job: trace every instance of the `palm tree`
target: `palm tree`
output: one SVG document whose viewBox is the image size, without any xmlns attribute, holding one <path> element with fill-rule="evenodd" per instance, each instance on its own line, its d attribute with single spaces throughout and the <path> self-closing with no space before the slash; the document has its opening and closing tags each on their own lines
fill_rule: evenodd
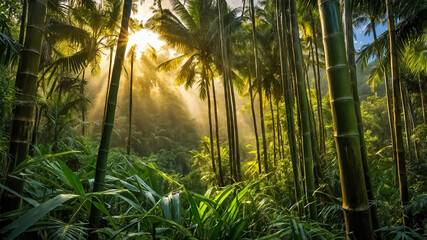
<svg viewBox="0 0 427 240">
<path fill-rule="evenodd" d="M 158 69 L 166 69 L 175 66 L 180 66 L 179 73 L 175 81 L 180 85 L 185 84 L 185 88 L 191 88 L 199 78 L 198 86 L 200 91 L 199 95 L 202 100 L 207 98 L 208 106 L 210 142 L 210 152 L 212 165 L 214 173 L 217 174 L 215 160 L 211 107 L 211 100 L 209 86 L 212 79 L 212 67 L 214 31 L 207 31 L 213 23 L 210 21 L 216 17 L 214 7 L 212 3 L 192 1 L 187 2 L 188 6 L 197 10 L 198 17 L 193 17 L 182 3 L 177 0 L 172 2 L 174 11 L 178 16 L 177 18 L 170 10 L 164 9 L 157 10 L 154 16 L 147 21 L 147 26 L 160 34 L 160 38 L 164 40 L 171 46 L 179 50 L 182 55 L 176 58 L 167 61 L 159 65 Z M 222 177 L 221 173 L 217 180 L 221 182 Z M 220 153 L 220 148 L 216 150 Z M 215 108 L 215 116 L 217 111 Z M 214 99 L 216 102 L 216 95 Z"/>
<path fill-rule="evenodd" d="M 118 39 L 116 56 L 113 69 L 110 87 L 108 105 L 106 113 L 106 117 L 103 128 L 101 138 L 96 164 L 96 168 L 95 175 L 93 192 L 99 192 L 104 190 L 107 161 L 109 150 L 109 146 L 111 135 L 113 129 L 116 105 L 121 72 L 128 39 L 128 28 L 132 5 L 132 0 L 125 0 L 123 10 L 120 34 Z M 101 211 L 94 205 L 92 205 L 90 215 L 90 227 L 98 227 L 101 216 Z M 91 233 L 92 238 L 95 238 L 95 234 Z"/>
<path fill-rule="evenodd" d="M 15 97 L 17 104 L 13 112 L 13 116 L 12 129 L 9 150 L 9 159 L 7 171 L 8 175 L 6 180 L 5 185 L 17 193 L 22 194 L 24 181 L 11 175 L 16 167 L 26 160 L 30 143 L 34 118 L 34 113 L 35 99 L 37 84 L 37 80 L 43 40 L 43 27 L 45 23 L 47 0 L 32 0 L 29 5 L 28 22 L 26 30 L 26 37 L 19 65 L 19 70 L 17 74 L 15 86 L 16 90 Z M 8 191 L 4 191 L 1 200 L 1 212 L 3 213 L 15 210 L 19 208 L 20 198 Z"/>
<path fill-rule="evenodd" d="M 370 216 L 369 205 L 366 189 L 363 164 L 361 157 L 360 142 L 358 131 L 357 121 L 353 98 L 348 66 L 346 60 L 344 37 L 340 15 L 340 7 L 338 1 L 332 1 L 318 0 L 324 42 L 326 66 L 329 84 L 329 91 L 334 129 L 334 133 L 340 167 L 340 174 L 343 202 L 343 206 L 347 235 L 347 239 L 374 239 L 374 235 Z"/>
<path fill-rule="evenodd" d="M 212 89 L 216 130 L 218 161 L 218 165 L 221 160 L 220 155 L 217 108 L 215 88 L 213 78 L 216 71 L 222 67 L 218 60 L 218 50 L 215 43 L 219 39 L 217 22 L 218 14 L 214 2 L 205 0 L 195 0 L 189 1 L 184 5 L 177 0 L 172 1 L 173 9 L 177 16 L 167 9 L 160 9 L 156 11 L 153 17 L 149 19 L 146 25 L 149 28 L 159 33 L 161 39 L 165 41 L 170 46 L 178 50 L 181 55 L 175 58 L 169 60 L 159 65 L 159 69 L 168 69 L 179 66 L 179 71 L 175 82 L 180 85 L 184 84 L 187 89 L 197 83 L 199 90 L 199 96 L 203 99 L 207 98 L 208 106 L 211 147 L 210 151 L 213 168 L 216 168 L 215 159 L 213 132 L 212 122 L 210 88 Z M 237 26 L 232 25 L 236 20 L 233 12 L 227 14 L 227 27 L 230 31 Z M 218 178 L 220 185 L 223 185 L 222 169 L 220 167 Z M 230 145 L 235 142 L 229 141 Z M 230 147 L 231 152 L 235 149 Z M 228 83 L 224 85 L 228 87 Z"/>
</svg>

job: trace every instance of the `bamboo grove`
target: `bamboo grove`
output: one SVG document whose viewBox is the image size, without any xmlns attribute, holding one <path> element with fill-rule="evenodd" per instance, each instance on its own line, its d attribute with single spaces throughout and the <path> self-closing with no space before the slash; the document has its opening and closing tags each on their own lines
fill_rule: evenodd
<svg viewBox="0 0 427 240">
<path fill-rule="evenodd" d="M 19 1 L 5 0 L 0 3 L 0 153 L 1 175 L 0 236 L 5 239 L 424 239 L 427 233 L 427 127 L 425 101 L 427 81 L 427 2 L 420 0 L 407 1 L 343 0 L 164 0 L 145 1 L 125 0 L 23 0 Z"/>
</svg>

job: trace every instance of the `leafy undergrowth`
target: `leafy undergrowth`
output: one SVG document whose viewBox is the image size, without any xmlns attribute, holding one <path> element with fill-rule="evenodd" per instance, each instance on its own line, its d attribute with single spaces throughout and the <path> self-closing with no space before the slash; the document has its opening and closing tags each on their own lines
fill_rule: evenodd
<svg viewBox="0 0 427 240">
<path fill-rule="evenodd" d="M 260 190 L 260 186 L 270 181 L 266 176 L 256 181 L 238 183 L 223 188 L 211 187 L 202 195 L 190 191 L 175 178 L 157 169 L 154 164 L 144 162 L 141 158 L 114 153 L 110 155 L 105 191 L 100 193 L 91 193 L 93 181 L 89 176 L 93 176 L 95 155 L 90 152 L 65 152 L 58 154 L 43 154 L 43 150 L 37 149 L 39 156 L 30 159 L 19 169 L 24 169 L 25 189 L 25 196 L 19 196 L 24 201 L 21 210 L 2 216 L 2 220 L 13 219 L 14 221 L 0 231 L 8 239 L 13 239 L 26 231 L 43 239 L 86 239 L 88 235 L 88 218 L 91 204 L 95 202 L 97 208 L 104 213 L 102 227 L 95 229 L 100 239 L 305 239 L 335 239 L 334 235 L 319 223 L 302 221 L 288 210 L 281 207 L 275 201 Z M 77 157 L 82 162 L 78 171 L 74 171 L 64 162 Z M 94 199 L 102 199 L 104 204 L 97 203 Z M 9 190 L 2 184 L 3 190 Z"/>
</svg>

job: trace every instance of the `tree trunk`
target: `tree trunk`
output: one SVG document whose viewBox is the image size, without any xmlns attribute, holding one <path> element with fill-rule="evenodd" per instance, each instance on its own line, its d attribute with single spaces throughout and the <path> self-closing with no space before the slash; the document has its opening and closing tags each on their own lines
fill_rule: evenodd
<svg viewBox="0 0 427 240">
<path fill-rule="evenodd" d="M 362 161 L 356 114 L 352 92 L 351 83 L 347 61 L 339 4 L 338 0 L 318 0 L 321 20 L 324 43 L 325 60 L 329 84 L 329 93 L 330 97 L 335 140 L 340 168 L 340 174 L 343 202 L 343 206 L 347 235 L 347 239 L 363 239 L 365 240 L 374 239 L 374 233 L 372 227 L 365 181 L 364 172 Z"/>
<path fill-rule="evenodd" d="M 106 116 L 102 132 L 100 145 L 97 158 L 93 192 L 99 192 L 104 191 L 107 162 L 110 140 L 114 124 L 114 120 L 117 101 L 117 97 L 119 86 L 122 67 L 128 39 L 128 28 L 132 5 L 132 0 L 125 0 L 123 8 L 123 13 L 122 17 L 121 28 L 117 45 L 117 48 L 114 65 L 112 73 Z M 101 211 L 93 205 L 91 207 L 89 224 L 92 229 L 98 227 L 101 217 Z M 90 236 L 91 239 L 95 239 L 97 234 L 91 231 Z M 94 197 L 93 201 L 97 201 Z"/>
<path fill-rule="evenodd" d="M 278 30 L 279 48 L 281 71 L 281 77 L 283 89 L 282 89 L 285 102 L 285 106 L 287 125 L 287 133 L 292 165 L 294 181 L 295 193 L 296 200 L 298 207 L 298 211 L 301 217 L 304 207 L 301 201 L 302 195 L 300 183 L 300 167 L 297 150 L 295 133 L 294 116 L 293 107 L 294 109 L 293 92 L 291 80 L 289 74 L 288 60 L 291 60 L 290 55 L 288 51 L 288 44 L 285 29 L 287 29 L 287 18 L 285 13 L 287 4 L 285 0 L 276 0 L 276 17 L 282 16 L 281 19 L 276 19 L 277 23 Z M 281 15 L 278 13 L 280 8 Z"/>
<path fill-rule="evenodd" d="M 272 120 L 272 124 L 273 142 L 273 158 L 274 168 L 278 167 L 277 166 L 276 151 L 276 132 L 274 111 L 273 107 L 272 102 L 273 101 L 271 91 L 269 91 L 269 101 L 270 109 Z"/>
<path fill-rule="evenodd" d="M 320 151 L 325 157 L 326 152 L 326 148 L 325 144 L 326 140 L 325 128 L 323 118 L 323 106 L 322 101 L 321 84 L 320 79 L 321 81 L 320 72 L 320 65 L 318 49 L 317 40 L 316 26 L 311 11 L 310 12 L 310 16 L 311 24 L 313 31 L 313 39 L 315 51 L 316 61 L 316 77 L 315 85 L 316 89 L 316 95 L 317 105 L 319 124 L 320 146 Z"/>
<path fill-rule="evenodd" d="M 277 135 L 278 141 L 277 146 L 279 154 L 279 159 L 283 159 L 283 153 L 282 155 L 281 145 L 283 148 L 283 143 L 281 127 L 280 119 L 279 106 L 279 102 L 280 101 L 276 100 L 276 121 Z"/>
<path fill-rule="evenodd" d="M 308 104 L 310 123 L 311 135 L 312 147 L 313 159 L 314 167 L 315 185 L 316 189 L 323 180 L 322 173 L 322 171 L 320 165 L 319 154 L 317 142 L 317 133 L 314 119 L 314 115 L 313 106 L 311 98 L 311 91 L 308 74 L 308 66 L 304 65 L 304 69 L 306 78 L 306 84 L 308 92 Z"/>
<path fill-rule="evenodd" d="M 235 97 L 233 83 L 231 78 L 230 76 L 229 80 L 231 95 L 231 99 L 233 119 L 234 140 L 235 150 L 235 157 L 236 177 L 237 181 L 241 181 L 241 171 L 240 154 L 239 137 L 238 130 L 237 111 L 235 100 Z"/>
<path fill-rule="evenodd" d="M 395 177 L 396 183 L 398 182 L 397 163 L 397 153 L 395 136 L 394 127 L 394 122 L 392 114 L 392 105 L 391 92 L 386 68 L 383 69 L 383 70 L 385 85 L 385 91 L 387 103 L 387 109 L 389 125 L 390 133 L 390 137 L 392 144 L 392 154 L 395 165 Z M 382 55 L 381 55 L 379 47 L 377 41 L 377 37 L 374 19 L 370 19 L 371 23 L 373 32 L 374 42 L 377 44 L 375 45 L 377 52 L 378 58 L 378 62 L 381 62 Z"/>
<path fill-rule="evenodd" d="M 269 172 L 267 146 L 265 132 L 264 116 L 263 109 L 263 101 L 262 86 L 261 79 L 260 81 L 258 70 L 259 72 L 258 65 L 257 34 L 256 30 L 255 19 L 255 13 L 254 0 L 250 0 L 250 11 L 252 26 L 252 35 L 254 54 L 255 81 L 257 82 L 258 86 L 258 90 L 260 109 L 260 117 L 261 131 L 263 143 L 264 170 L 266 174 L 267 173 Z"/>
<path fill-rule="evenodd" d="M 292 32 L 293 44 L 293 48 L 295 60 L 297 76 L 297 84 L 298 96 L 300 107 L 300 111 L 302 123 L 302 129 L 303 153 L 304 161 L 305 177 L 307 193 L 307 198 L 309 202 L 310 216 L 312 220 L 317 220 L 317 209 L 316 202 L 314 194 L 314 176 L 313 161 L 312 144 L 310 124 L 309 109 L 305 83 L 304 77 L 302 52 L 300 44 L 298 25 L 297 18 L 297 12 L 295 0 L 290 0 L 291 16 Z"/>
<path fill-rule="evenodd" d="M 86 130 L 85 126 L 85 122 L 86 108 L 85 103 L 82 103 L 82 107 L 81 111 L 82 117 L 82 133 L 81 131 L 82 136 L 85 136 L 85 130 Z M 85 86 L 85 67 L 82 72 L 82 76 L 80 88 L 80 93 L 84 99 L 85 94 L 85 90 L 84 92 Z"/>
<path fill-rule="evenodd" d="M 19 194 L 23 194 L 23 189 L 24 183 L 22 179 L 10 175 L 16 167 L 20 165 L 27 157 L 32 134 L 34 118 L 34 111 L 36 98 L 37 80 L 44 33 L 44 25 L 45 21 L 47 0 L 32 0 L 29 5 L 28 22 L 26 29 L 26 36 L 24 46 L 22 50 L 15 85 L 15 107 L 13 111 L 12 130 L 11 130 L 7 170 L 7 175 L 5 185 Z M 1 213 L 9 212 L 18 209 L 21 201 L 19 197 L 7 191 L 3 191 L 1 199 Z"/>
<path fill-rule="evenodd" d="M 110 55 L 109 64 L 108 75 L 107 84 L 105 100 L 104 111 L 103 115 L 103 119 L 102 124 L 104 124 L 105 120 L 106 112 L 108 104 L 108 100 L 109 92 L 111 77 L 111 70 L 112 66 L 113 56 L 114 47 L 112 45 L 110 48 Z"/>
<path fill-rule="evenodd" d="M 366 188 L 369 201 L 374 201 L 374 196 L 371 182 L 368 159 L 367 158 L 366 142 L 365 142 L 363 125 L 358 91 L 356 69 L 354 43 L 353 39 L 352 0 L 344 0 L 344 12 L 346 49 L 347 51 L 347 59 L 349 70 L 352 93 L 354 101 L 354 106 L 356 115 L 358 131 L 360 139 L 361 155 L 362 162 L 364 173 Z M 374 230 L 379 228 L 378 224 L 377 213 L 375 203 L 370 206 L 372 225 Z"/>
<path fill-rule="evenodd" d="M 415 124 L 414 120 L 413 111 L 412 105 L 409 93 L 404 84 L 403 86 L 403 90 L 407 105 L 408 109 L 408 115 L 410 124 L 409 126 L 410 132 L 410 136 L 412 136 L 413 129 L 415 128 Z M 419 158 L 417 142 L 414 139 L 413 143 L 415 159 L 417 163 L 419 162 Z"/>
<path fill-rule="evenodd" d="M 202 71 L 204 72 L 203 75 L 203 81 L 206 87 L 207 96 L 208 106 L 208 114 L 209 124 L 210 144 L 210 151 L 212 166 L 215 177 L 218 181 L 219 186 L 221 183 L 218 176 L 217 175 L 215 160 L 214 146 L 213 135 L 212 116 L 211 111 L 211 103 L 209 85 L 209 79 L 207 79 L 206 75 L 205 64 L 203 63 L 204 66 Z"/>
<path fill-rule="evenodd" d="M 234 134 L 233 121 L 231 111 L 232 111 L 230 91 L 229 89 L 230 87 L 229 83 L 230 79 L 229 77 L 228 60 L 226 43 L 224 34 L 223 16 L 221 4 L 222 4 L 222 1 L 218 1 L 217 4 L 218 5 L 219 21 L 220 44 L 223 67 L 223 74 L 224 84 L 223 82 L 226 109 L 227 123 L 227 128 L 229 143 L 228 142 L 229 148 L 229 163 L 231 183 L 236 182 L 236 178 L 234 165 L 235 161 L 234 159 L 235 155 L 234 146 Z"/>
<path fill-rule="evenodd" d="M 399 66 L 398 59 L 398 51 L 395 38 L 394 14 L 393 13 L 391 0 L 386 0 L 387 19 L 388 25 L 388 31 L 390 42 L 390 54 L 392 74 L 392 88 L 393 96 L 394 118 L 394 126 L 396 143 L 397 153 L 397 166 L 398 172 L 401 203 L 404 221 L 403 221 L 406 226 L 410 226 L 410 220 L 403 210 L 405 206 L 409 203 L 409 197 L 404 152 L 402 131 L 401 116 L 401 109 L 400 86 Z"/>
<path fill-rule="evenodd" d="M 129 96 L 129 110 L 128 129 L 128 135 L 127 150 L 127 154 L 130 155 L 131 145 L 131 139 L 132 121 L 132 103 L 133 99 L 132 95 L 133 85 L 133 74 L 135 49 L 131 49 L 131 64 L 130 77 Z"/>
<path fill-rule="evenodd" d="M 419 74 L 418 78 L 419 90 L 420 88 L 421 107 L 423 119 L 424 124 L 427 124 L 426 117 L 425 109 L 424 104 L 424 97 L 423 88 L 421 80 L 421 74 Z"/>
<path fill-rule="evenodd" d="M 252 91 L 252 87 L 251 78 L 249 75 L 249 91 L 251 103 L 251 109 L 253 121 L 254 131 L 255 136 L 256 140 L 257 157 L 258 167 L 258 171 L 260 175 L 262 171 L 261 168 L 261 161 L 260 150 L 258 133 L 257 126 L 255 111 L 254 106 L 254 97 Z"/>
<path fill-rule="evenodd" d="M 220 145 L 219 133 L 218 120 L 217 108 L 216 95 L 215 85 L 214 82 L 216 80 L 213 80 L 212 83 L 212 88 L 214 104 L 214 113 L 215 119 L 216 139 L 217 151 L 218 165 L 219 181 L 220 187 L 223 186 L 224 186 L 224 182 L 222 168 L 221 152 Z"/>
<path fill-rule="evenodd" d="M 20 24 L 20 28 L 19 39 L 18 41 L 20 45 L 23 45 L 24 41 L 25 34 L 25 30 L 27 15 L 27 9 L 28 0 L 22 0 L 23 3 L 21 20 Z"/>
</svg>

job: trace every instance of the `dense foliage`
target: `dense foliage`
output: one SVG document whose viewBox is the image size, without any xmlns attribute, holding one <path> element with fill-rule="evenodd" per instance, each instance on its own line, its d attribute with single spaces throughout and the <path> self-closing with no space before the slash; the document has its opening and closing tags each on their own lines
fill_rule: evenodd
<svg viewBox="0 0 427 240">
<path fill-rule="evenodd" d="M 427 232 L 427 127 L 425 104 L 427 85 L 427 4 L 423 1 L 372 1 L 366 0 L 338 1 L 284 0 L 244 1 L 234 8 L 238 1 L 217 0 L 123 1 L 4 0 L 0 4 L 0 235 L 2 239 L 339 239 L 354 239 L 361 236 L 356 222 L 364 219 L 351 211 L 365 211 L 369 238 L 384 239 L 425 239 Z M 352 46 L 344 46 L 349 34 L 343 25 L 361 29 L 375 40 L 355 51 L 356 71 L 350 70 Z M 128 38 L 151 34 L 147 44 L 138 38 L 126 47 Z M 333 80 L 335 69 L 342 71 L 338 82 Z M 363 174 L 360 182 L 353 181 L 358 170 Z M 104 171 L 100 166 L 100 154 L 105 157 Z M 349 196 L 358 196 L 356 208 Z M 351 107 L 339 108 L 340 100 Z M 390 20 L 387 28 L 377 26 Z M 126 11 L 132 11 L 130 19 L 126 18 Z M 143 6 L 153 3 L 148 12 Z M 352 13 L 343 15 L 341 8 Z M 361 118 L 356 120 L 359 107 Z M 361 163 L 365 156 L 367 166 Z"/>
</svg>

